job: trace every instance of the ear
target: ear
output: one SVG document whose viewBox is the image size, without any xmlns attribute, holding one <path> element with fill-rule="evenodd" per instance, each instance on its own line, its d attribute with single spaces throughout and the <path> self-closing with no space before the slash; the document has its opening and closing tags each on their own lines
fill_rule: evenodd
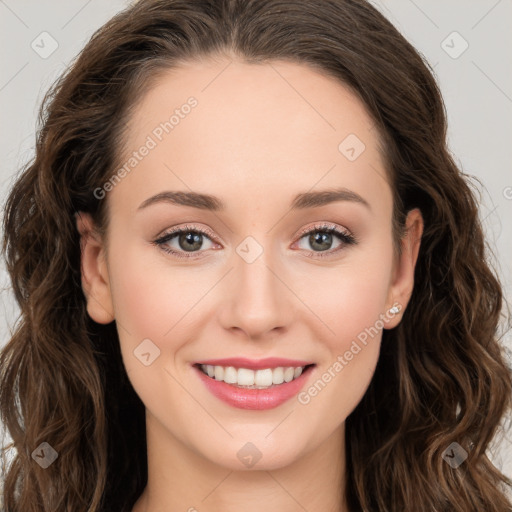
<svg viewBox="0 0 512 512">
<path fill-rule="evenodd" d="M 105 248 L 101 239 L 95 228 L 93 221 L 89 213 L 81 212 L 76 212 L 75 216 L 77 229 L 80 234 L 81 260 L 81 277 L 82 289 L 86 298 L 87 304 L 87 311 L 90 317 L 98 323 L 107 324 L 114 320 L 114 312 L 111 294 Z"/>
<path fill-rule="evenodd" d="M 396 258 L 393 268 L 393 275 L 388 295 L 388 302 L 386 315 L 389 319 L 386 323 L 386 328 L 391 329 L 398 325 L 406 308 L 413 291 L 414 283 L 414 272 L 422 237 L 424 225 L 423 218 L 419 209 L 416 208 L 408 212 L 406 220 L 406 232 L 400 243 L 401 244 L 402 254 Z M 395 313 L 388 311 L 394 306 L 399 306 L 399 312 Z"/>
</svg>

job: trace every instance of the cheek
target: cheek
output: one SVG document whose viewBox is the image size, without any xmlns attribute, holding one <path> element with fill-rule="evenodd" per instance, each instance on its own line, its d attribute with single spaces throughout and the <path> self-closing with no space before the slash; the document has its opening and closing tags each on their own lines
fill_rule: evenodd
<svg viewBox="0 0 512 512">
<path fill-rule="evenodd" d="M 139 356 L 139 347 L 146 347 L 143 353 L 151 353 L 146 359 L 154 362 L 146 369 L 163 367 L 167 349 L 164 350 L 163 343 L 172 342 L 173 336 L 169 332 L 182 314 L 180 305 L 185 300 L 180 290 L 187 290 L 176 283 L 163 278 L 159 265 L 154 264 L 155 258 L 150 255 L 157 249 L 150 247 L 141 248 L 127 240 L 120 239 L 112 242 L 111 248 L 110 281 L 117 326 L 124 363 L 128 373 L 134 371 L 139 372 L 144 365 Z"/>
<path fill-rule="evenodd" d="M 377 251 L 362 251 L 349 258 L 338 267 L 323 269 L 319 272 L 312 271 L 309 278 L 303 278 L 299 295 L 306 298 L 306 302 L 325 326 L 330 335 L 322 336 L 332 352 L 348 351 L 351 341 L 376 324 L 382 328 L 381 316 L 385 311 L 391 280 L 392 258 L 391 247 Z"/>
<path fill-rule="evenodd" d="M 329 391 L 321 393 L 326 399 L 324 404 L 335 403 L 339 406 L 339 414 L 343 415 L 354 408 L 362 397 L 372 378 L 379 356 L 381 336 L 384 325 L 383 318 L 386 312 L 392 266 L 392 247 L 382 244 L 378 250 L 360 252 L 347 260 L 341 267 L 326 270 L 318 281 L 319 274 L 311 276 L 312 281 L 305 284 L 302 293 L 324 326 L 317 333 L 323 347 L 327 348 L 326 355 L 319 370 L 320 382 L 317 387 L 319 391 L 325 383 Z M 320 281 L 326 284 L 322 287 L 317 285 Z"/>
<path fill-rule="evenodd" d="M 129 248 L 129 243 L 124 244 L 118 243 L 118 247 L 123 247 L 123 251 L 111 249 L 112 261 L 116 261 L 114 254 L 118 255 L 119 264 L 111 265 L 110 277 L 122 359 L 128 376 L 135 391 L 149 410 L 165 414 L 171 411 L 185 411 L 191 407 L 190 398 L 177 383 L 174 365 L 175 356 L 185 336 L 187 313 L 198 300 L 199 286 L 187 286 L 194 278 L 185 279 L 184 273 L 172 272 L 165 268 L 165 258 L 156 258 L 154 254 L 157 249 L 144 247 Z M 172 407 L 162 409 L 162 404 L 172 404 Z"/>
<path fill-rule="evenodd" d="M 127 248 L 123 251 L 117 250 L 119 264 L 114 265 L 110 276 L 112 287 L 116 317 L 120 319 L 130 333 L 137 338 L 141 336 L 158 339 L 162 339 L 208 289 L 204 279 L 191 269 L 185 270 L 172 267 L 158 248 L 145 245 L 141 247 L 127 241 L 127 243 L 118 245 Z"/>
<path fill-rule="evenodd" d="M 152 389 L 162 389 L 160 379 L 172 386 L 173 379 L 169 374 L 182 371 L 176 367 L 176 360 L 182 347 L 187 345 L 192 334 L 205 315 L 202 301 L 219 278 L 207 268 L 200 270 L 189 267 L 178 268 L 177 264 L 168 261 L 158 248 L 132 242 L 127 240 L 112 241 L 112 262 L 118 260 L 119 264 L 111 264 L 110 276 L 117 327 L 123 360 L 126 370 L 141 398 Z M 138 355 L 149 352 L 150 365 L 145 366 Z"/>
<path fill-rule="evenodd" d="M 329 431 L 333 430 L 348 417 L 362 399 L 372 379 L 379 356 L 383 322 L 380 316 L 386 314 L 384 309 L 388 291 L 390 263 L 382 260 L 380 265 L 351 267 L 329 281 L 328 293 L 315 293 L 315 311 L 329 330 L 322 329 L 321 344 L 327 348 L 326 356 L 323 360 L 311 385 L 298 396 L 299 403 L 304 406 L 313 428 L 319 428 L 318 423 L 322 419 L 322 427 Z"/>
</svg>

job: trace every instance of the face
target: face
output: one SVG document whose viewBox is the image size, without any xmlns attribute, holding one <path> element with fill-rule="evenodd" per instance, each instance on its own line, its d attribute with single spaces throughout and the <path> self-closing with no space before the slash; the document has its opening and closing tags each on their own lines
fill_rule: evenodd
<svg viewBox="0 0 512 512">
<path fill-rule="evenodd" d="M 124 365 L 134 388 L 146 406 L 148 428 L 206 461 L 232 469 L 241 469 L 240 448 L 263 454 L 255 469 L 281 468 L 312 452 L 345 427 L 343 423 L 362 398 L 372 378 L 378 360 L 382 330 L 397 326 L 409 299 L 423 223 L 416 209 L 408 215 L 409 234 L 402 241 L 403 256 L 394 253 L 391 227 L 392 198 L 375 126 L 363 105 L 344 85 L 303 65 L 281 62 L 263 65 L 206 61 L 186 64 L 161 76 L 156 86 L 140 100 L 129 124 L 120 179 L 103 187 L 109 210 L 108 240 L 85 236 L 93 226 L 86 214 L 77 222 L 84 239 L 82 282 L 89 315 L 100 324 L 116 320 Z M 257 372 L 237 371 L 265 358 L 283 358 L 291 361 L 263 363 L 263 368 L 309 366 L 298 379 L 263 390 L 245 390 L 204 375 L 196 366 L 199 362 L 242 357 L 250 362 L 232 362 L 236 378 L 257 376 Z M 184 196 L 192 192 L 217 198 L 209 200 Z M 342 192 L 326 203 L 326 190 Z M 397 315 L 387 310 L 398 303 L 402 309 Z M 183 192 L 177 196 L 154 197 L 165 192 Z M 279 382 L 279 370 L 270 373 Z"/>
</svg>

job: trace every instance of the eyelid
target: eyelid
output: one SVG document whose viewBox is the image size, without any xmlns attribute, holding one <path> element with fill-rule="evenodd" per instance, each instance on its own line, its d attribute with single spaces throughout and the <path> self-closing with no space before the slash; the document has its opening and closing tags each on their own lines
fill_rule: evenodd
<svg viewBox="0 0 512 512">
<path fill-rule="evenodd" d="M 166 231 L 161 235 L 157 237 L 157 241 L 164 238 L 176 233 L 176 232 L 189 231 L 197 232 L 205 234 L 213 240 L 219 243 L 218 238 L 210 228 L 203 226 L 196 226 L 185 224 L 187 225 L 173 227 Z"/>
<path fill-rule="evenodd" d="M 335 224 L 327 222 L 319 222 L 302 229 L 296 234 L 294 238 L 301 238 L 305 235 L 313 231 L 318 231 L 326 229 L 335 229 L 341 232 L 348 237 L 356 239 L 353 234 L 345 228 L 339 226 Z"/>
</svg>

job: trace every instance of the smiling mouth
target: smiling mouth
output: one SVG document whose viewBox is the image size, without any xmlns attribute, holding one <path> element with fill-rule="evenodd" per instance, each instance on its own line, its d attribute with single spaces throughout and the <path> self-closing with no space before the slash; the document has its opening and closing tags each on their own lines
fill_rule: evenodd
<svg viewBox="0 0 512 512">
<path fill-rule="evenodd" d="M 200 364 L 193 365 L 212 380 L 221 381 L 239 388 L 252 389 L 267 389 L 290 382 L 298 378 L 304 373 L 308 372 L 316 364 L 310 364 L 305 366 L 293 367 L 278 367 L 255 370 L 244 368 L 236 368 L 232 366 L 217 366 Z"/>
</svg>

